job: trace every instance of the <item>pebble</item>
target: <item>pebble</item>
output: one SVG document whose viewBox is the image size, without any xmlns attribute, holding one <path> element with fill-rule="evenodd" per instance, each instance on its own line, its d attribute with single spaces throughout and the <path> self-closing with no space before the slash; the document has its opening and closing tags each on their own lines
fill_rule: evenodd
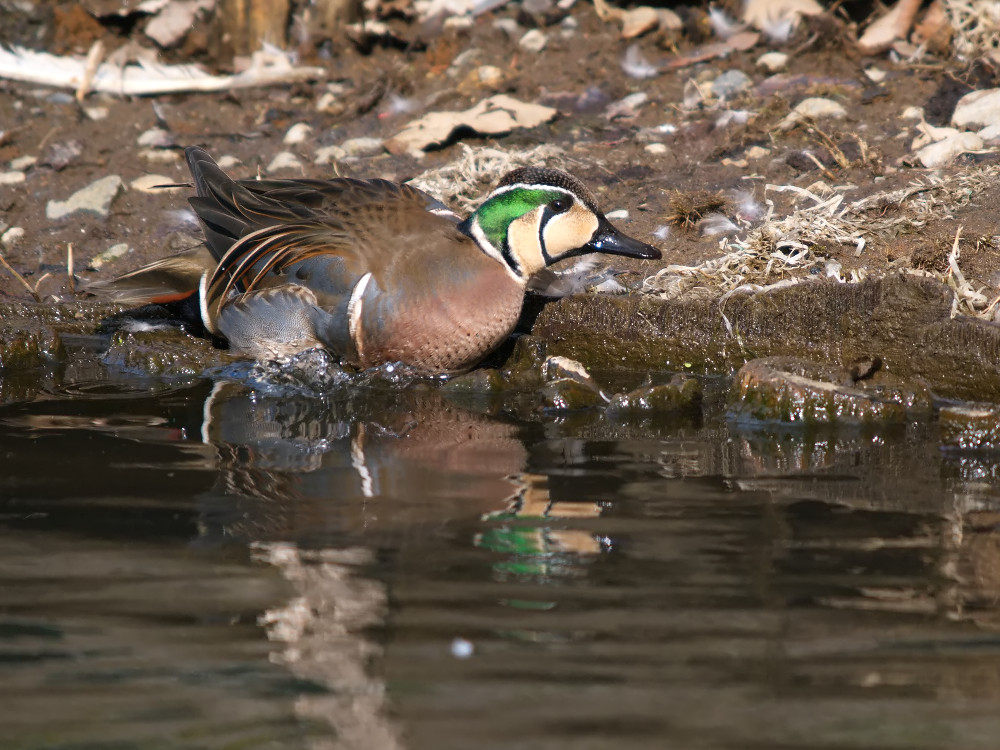
<svg viewBox="0 0 1000 750">
<path fill-rule="evenodd" d="M 0 186 L 7 185 L 14 185 L 23 183 L 26 179 L 25 173 L 21 171 L 8 171 L 6 172 L 0 172 Z"/>
<path fill-rule="evenodd" d="M 334 145 L 323 147 L 316 150 L 314 161 L 315 164 L 332 164 L 343 159 L 347 155 L 345 150 L 339 146 Z"/>
<path fill-rule="evenodd" d="M 771 150 L 767 148 L 756 145 L 750 147 L 745 151 L 744 156 L 748 159 L 755 160 L 765 158 L 771 154 Z"/>
<path fill-rule="evenodd" d="M 158 163 L 173 163 L 181 160 L 181 153 L 177 150 L 158 148 L 146 148 L 139 151 L 137 155 L 149 162 Z"/>
<path fill-rule="evenodd" d="M 168 191 L 175 192 L 184 189 L 179 187 L 163 188 L 158 188 L 158 186 L 169 185 L 173 184 L 175 180 L 167 176 L 156 174 L 147 174 L 134 179 L 129 185 L 130 188 L 143 193 L 156 193 Z"/>
<path fill-rule="evenodd" d="M 293 145 L 300 144 L 308 138 L 312 131 L 312 127 L 305 123 L 300 122 L 291 126 L 286 133 L 283 139 L 283 143 L 287 145 Z"/>
<path fill-rule="evenodd" d="M 348 156 L 372 156 L 382 153 L 384 149 L 384 142 L 380 139 L 372 137 L 358 137 L 342 142 L 341 147 Z"/>
<path fill-rule="evenodd" d="M 100 269 L 103 265 L 126 255 L 130 249 L 127 243 L 118 243 L 91 259 L 88 264 L 88 268 L 96 270 Z"/>
<path fill-rule="evenodd" d="M 137 145 L 146 147 L 159 148 L 169 147 L 174 145 L 174 139 L 168 131 L 160 128 L 152 128 L 143 132 L 137 139 Z"/>
<path fill-rule="evenodd" d="M 787 67 L 789 56 L 785 53 L 774 51 L 762 54 L 756 61 L 757 66 L 771 73 L 776 73 L 782 71 Z"/>
<path fill-rule="evenodd" d="M 715 97 L 725 100 L 733 97 L 749 88 L 752 84 L 751 79 L 740 70 L 730 70 L 723 73 L 714 79 L 712 83 L 712 92 Z"/>
<path fill-rule="evenodd" d="M 654 155 L 660 155 L 668 153 L 668 148 L 665 144 L 657 142 L 646 144 L 644 151 Z"/>
<path fill-rule="evenodd" d="M 451 644 L 451 652 L 453 657 L 457 659 L 469 659 L 474 653 L 474 644 L 466 639 L 456 637 Z"/>
<path fill-rule="evenodd" d="M 905 120 L 920 121 L 924 120 L 925 113 L 923 107 L 917 106 L 907 106 L 901 114 L 901 118 Z"/>
<path fill-rule="evenodd" d="M 579 24 L 573 16 L 567 16 L 559 23 L 560 35 L 564 38 L 571 38 L 576 35 Z"/>
<path fill-rule="evenodd" d="M 985 144 L 994 146 L 996 145 L 1000 145 L 1000 122 L 990 125 L 989 125 L 978 132 L 977 135 L 983 140 Z"/>
<path fill-rule="evenodd" d="M 482 50 L 476 47 L 472 47 L 458 54 L 452 61 L 449 67 L 449 71 L 454 71 L 474 62 L 474 60 L 482 55 Z"/>
<path fill-rule="evenodd" d="M 316 109 L 321 112 L 328 112 L 333 109 L 337 101 L 337 97 L 334 93 L 326 92 L 317 100 Z"/>
<path fill-rule="evenodd" d="M 524 10 L 532 14 L 538 15 L 550 12 L 554 4 L 552 0 L 522 0 L 521 4 Z"/>
<path fill-rule="evenodd" d="M 520 36 L 522 32 L 520 26 L 514 18 L 501 18 L 494 21 L 493 27 L 501 31 L 509 37 L 514 38 Z"/>
<path fill-rule="evenodd" d="M 302 170 L 303 166 L 302 163 L 296 155 L 287 151 L 281 151 L 271 161 L 266 170 L 269 173 L 282 170 Z"/>
<path fill-rule="evenodd" d="M 25 155 L 11 160 L 10 167 L 15 170 L 23 171 L 34 165 L 37 161 L 37 157 L 28 155 Z"/>
<path fill-rule="evenodd" d="M 530 52 L 539 53 L 544 49 L 547 43 L 547 37 L 543 32 L 538 29 L 531 29 L 524 34 L 518 42 L 518 46 Z"/>
<path fill-rule="evenodd" d="M 958 101 L 950 122 L 956 127 L 961 128 L 978 130 L 994 123 L 1000 122 L 1000 89 L 989 89 L 985 90 L 974 91 L 964 96 Z"/>
<path fill-rule="evenodd" d="M 628 119 L 636 117 L 640 108 L 648 101 L 648 94 L 644 92 L 637 92 L 628 95 L 622 99 L 609 105 L 605 112 L 605 117 L 610 120 L 621 117 Z"/>
<path fill-rule="evenodd" d="M 497 87 L 503 82 L 503 73 L 501 69 L 495 66 L 489 65 L 482 65 L 477 70 L 477 75 L 480 83 L 489 87 Z"/>
<path fill-rule="evenodd" d="M 77 212 L 89 212 L 103 218 L 107 217 L 110 211 L 111 204 L 123 188 L 123 182 L 121 177 L 117 175 L 109 175 L 94 182 L 73 194 L 65 201 L 50 200 L 46 207 L 46 217 L 50 220 L 58 220 Z"/>
<path fill-rule="evenodd" d="M 871 67 L 864 70 L 865 74 L 872 82 L 877 84 L 882 82 L 887 76 L 887 72 L 877 67 Z"/>
<path fill-rule="evenodd" d="M 983 140 L 976 133 L 962 132 L 925 146 L 915 153 L 917 157 L 926 168 L 934 168 L 948 164 L 957 156 L 963 153 L 981 150 L 984 146 Z"/>
<path fill-rule="evenodd" d="M 229 170 L 243 163 L 242 161 L 233 155 L 224 155 L 217 160 L 218 166 L 224 170 Z"/>
<path fill-rule="evenodd" d="M 6 230 L 0 237 L 0 242 L 6 247 L 12 247 L 19 243 L 25 236 L 25 228 L 18 226 L 14 226 Z"/>
<path fill-rule="evenodd" d="M 472 18 L 468 16 L 450 16 L 444 22 L 443 27 L 450 30 L 459 31 L 467 30 L 471 28 L 474 22 Z"/>
<path fill-rule="evenodd" d="M 830 99 L 815 97 L 802 100 L 782 121 L 779 125 L 779 129 L 785 131 L 790 130 L 804 120 L 809 119 L 815 120 L 820 119 L 844 119 L 847 115 L 846 109 L 839 103 Z"/>
<path fill-rule="evenodd" d="M 629 211 L 626 209 L 619 209 L 617 210 L 611 211 L 606 214 L 606 218 L 616 220 L 627 220 L 629 217 Z"/>
<path fill-rule="evenodd" d="M 85 107 L 83 111 L 90 120 L 95 121 L 100 121 L 106 119 L 109 114 L 109 108 L 102 106 L 96 106 L 92 107 Z"/>
</svg>

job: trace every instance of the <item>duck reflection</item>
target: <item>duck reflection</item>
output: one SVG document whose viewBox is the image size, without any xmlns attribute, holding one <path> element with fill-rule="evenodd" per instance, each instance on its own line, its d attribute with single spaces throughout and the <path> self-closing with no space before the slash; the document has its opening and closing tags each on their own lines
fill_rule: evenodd
<svg viewBox="0 0 1000 750">
<path fill-rule="evenodd" d="M 390 719 L 386 687 L 372 667 L 385 659 L 384 646 L 366 634 L 387 624 L 389 588 L 383 577 L 371 573 L 380 549 L 392 549 L 398 564 L 404 565 L 409 545 L 427 555 L 427 540 L 451 525 L 477 549 L 499 554 L 493 566 L 496 579 L 514 576 L 538 582 L 585 574 L 584 561 L 599 554 L 607 543 L 595 534 L 566 524 L 599 516 L 602 509 L 598 503 L 553 499 L 545 476 L 526 472 L 530 457 L 522 436 L 525 425 L 453 404 L 438 392 L 415 389 L 346 391 L 323 398 L 290 397 L 252 390 L 237 383 L 219 382 L 204 403 L 201 438 L 217 452 L 217 485 L 202 497 L 204 540 L 241 538 L 252 543 L 259 561 L 276 567 L 292 586 L 296 595 L 265 613 L 261 620 L 275 646 L 273 657 L 299 678 L 324 687 L 323 691 L 298 696 L 295 711 L 302 719 L 327 722 L 338 739 L 328 747 L 395 749 L 403 746 L 399 729 Z M 514 608 L 546 608 L 554 603 L 512 600 L 501 603 Z"/>
<path fill-rule="evenodd" d="M 201 438 L 218 451 L 218 481 L 214 490 L 203 498 L 206 516 L 219 533 L 261 541 L 278 540 L 325 544 L 338 536 L 362 534 L 374 542 L 382 534 L 414 533 L 427 526 L 478 517 L 503 507 L 515 489 L 509 477 L 522 471 L 528 458 L 517 424 L 456 406 L 435 392 L 395 391 L 348 392 L 335 397 L 309 398 L 262 393 L 234 383 L 218 383 L 205 403 Z"/>
</svg>

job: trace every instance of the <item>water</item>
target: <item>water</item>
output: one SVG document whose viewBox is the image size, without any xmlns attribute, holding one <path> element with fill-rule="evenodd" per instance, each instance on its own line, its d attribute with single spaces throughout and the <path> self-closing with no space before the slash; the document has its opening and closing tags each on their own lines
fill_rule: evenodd
<svg viewBox="0 0 1000 750">
<path fill-rule="evenodd" d="M 726 383 L 710 381 L 704 416 L 618 423 L 596 415 L 517 415 L 489 400 L 451 401 L 432 389 L 338 389 L 325 398 L 256 391 L 238 383 L 97 378 L 83 365 L 19 384 L 9 380 L 0 423 L 0 748 L 78 750 L 152 749 L 641 748 L 996 748 L 1000 742 L 1000 492 L 996 454 L 942 454 L 933 424 L 884 432 L 772 433 L 741 430 L 726 423 L 720 399 Z"/>
</svg>

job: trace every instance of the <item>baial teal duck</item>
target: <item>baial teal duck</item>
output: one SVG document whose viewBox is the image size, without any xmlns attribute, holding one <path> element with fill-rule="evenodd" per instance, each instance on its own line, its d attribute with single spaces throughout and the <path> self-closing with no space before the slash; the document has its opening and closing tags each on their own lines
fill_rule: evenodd
<svg viewBox="0 0 1000 750">
<path fill-rule="evenodd" d="M 269 359 L 323 346 L 347 365 L 361 369 L 399 361 L 427 374 L 450 374 L 470 369 L 508 337 L 519 317 L 531 275 L 560 260 L 589 253 L 607 253 L 647 259 L 661 258 L 659 250 L 619 232 L 600 211 L 592 194 L 578 179 L 559 170 L 532 167 L 516 169 L 504 176 L 478 209 L 464 220 L 420 189 L 383 180 L 333 179 L 235 180 L 226 175 L 204 149 L 189 146 L 185 153 L 197 193 L 189 201 L 204 227 L 207 250 L 161 260 L 107 284 L 91 287 L 126 301 L 196 300 L 203 326 L 236 351 L 256 359 Z"/>
</svg>

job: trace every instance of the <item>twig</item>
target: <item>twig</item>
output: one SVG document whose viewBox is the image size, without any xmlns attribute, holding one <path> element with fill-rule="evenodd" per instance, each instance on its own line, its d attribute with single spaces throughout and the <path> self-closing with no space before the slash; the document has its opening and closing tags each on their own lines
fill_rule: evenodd
<svg viewBox="0 0 1000 750">
<path fill-rule="evenodd" d="M 25 279 L 22 275 L 15 270 L 5 259 L 1 253 L 0 256 L 0 262 L 25 288 L 32 296 L 36 302 L 41 302 L 41 299 L 37 293 Z"/>
<path fill-rule="evenodd" d="M 73 247 L 72 243 L 67 243 L 67 271 L 69 287 L 71 293 L 75 294 L 74 262 Z"/>
<path fill-rule="evenodd" d="M 75 94 L 76 101 L 82 104 L 90 89 L 98 68 L 104 56 L 104 45 L 99 39 L 92 44 L 85 61 L 85 67 Z"/>
</svg>

